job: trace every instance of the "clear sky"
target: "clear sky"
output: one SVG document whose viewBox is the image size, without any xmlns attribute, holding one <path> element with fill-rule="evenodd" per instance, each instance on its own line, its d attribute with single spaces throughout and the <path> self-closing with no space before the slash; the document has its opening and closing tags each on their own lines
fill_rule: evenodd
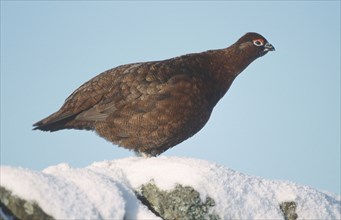
<svg viewBox="0 0 341 220">
<path fill-rule="evenodd" d="M 266 178 L 287 180 L 340 194 L 340 1 L 243 1 L 239 2 L 229 1 L 150 2 L 84 1 L 1 1 L 1 165 L 20 166 L 38 170 L 64 162 L 76 167 L 84 167 L 95 161 L 109 160 L 132 156 L 132 152 L 113 145 L 91 132 L 68 130 L 51 133 L 31 130 L 33 123 L 58 110 L 68 96 L 83 83 L 101 72 L 118 65 L 143 61 L 160 60 L 189 53 L 227 47 L 248 31 L 258 32 L 264 36 L 275 46 L 276 50 L 255 61 L 237 78 L 229 91 L 217 105 L 207 125 L 193 137 L 169 150 L 162 155 L 199 158 L 215 162 L 245 173 Z"/>
</svg>

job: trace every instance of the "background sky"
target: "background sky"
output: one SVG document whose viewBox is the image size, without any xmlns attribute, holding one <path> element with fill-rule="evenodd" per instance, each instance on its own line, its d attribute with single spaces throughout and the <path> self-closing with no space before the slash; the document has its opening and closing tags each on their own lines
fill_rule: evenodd
<svg viewBox="0 0 341 220">
<path fill-rule="evenodd" d="M 287 180 L 340 194 L 340 1 L 243 1 L 239 2 L 227 1 L 152 2 L 80 1 L 1 1 L 1 165 L 20 166 L 37 170 L 64 162 L 76 167 L 84 167 L 95 161 L 110 160 L 132 156 L 132 152 L 113 145 L 91 132 L 85 131 L 67 130 L 51 133 L 31 130 L 33 123 L 58 110 L 68 96 L 82 84 L 99 73 L 116 66 L 134 62 L 160 60 L 184 54 L 227 47 L 248 31 L 258 32 L 264 36 L 275 46 L 276 50 L 255 61 L 236 79 L 229 91 L 216 106 L 207 125 L 196 135 L 164 153 L 165 156 L 179 156 L 205 159 L 248 174 L 266 178 Z"/>
</svg>

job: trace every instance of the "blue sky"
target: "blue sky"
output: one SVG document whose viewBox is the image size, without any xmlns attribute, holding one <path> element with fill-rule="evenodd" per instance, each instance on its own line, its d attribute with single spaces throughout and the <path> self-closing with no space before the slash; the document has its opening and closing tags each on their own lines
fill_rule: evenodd
<svg viewBox="0 0 341 220">
<path fill-rule="evenodd" d="M 340 1 L 243 1 L 239 2 L 229 1 L 150 2 L 82 1 L 1 1 L 1 165 L 20 166 L 38 170 L 64 162 L 76 167 L 84 167 L 95 161 L 108 160 L 132 156 L 132 152 L 115 146 L 100 138 L 94 132 L 68 130 L 51 133 L 32 131 L 32 124 L 58 110 L 70 93 L 90 78 L 110 68 L 123 64 L 143 61 L 160 60 L 184 54 L 227 47 L 248 31 L 262 33 L 277 49 L 252 63 L 235 81 L 228 92 L 215 108 L 207 125 L 193 137 L 169 150 L 162 155 L 199 158 L 215 162 L 245 173 L 266 178 L 287 180 L 340 194 Z"/>
</svg>

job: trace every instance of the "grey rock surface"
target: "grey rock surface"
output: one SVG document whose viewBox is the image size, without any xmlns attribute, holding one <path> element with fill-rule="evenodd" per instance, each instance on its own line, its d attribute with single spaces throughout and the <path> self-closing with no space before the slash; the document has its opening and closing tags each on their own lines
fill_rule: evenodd
<svg viewBox="0 0 341 220">
<path fill-rule="evenodd" d="M 0 219 L 35 219 L 39 219 L 50 220 L 54 218 L 47 214 L 38 206 L 38 204 L 33 201 L 27 201 L 18 197 L 19 196 L 12 195 L 12 193 L 8 190 L 3 187 L 0 186 Z"/>
<path fill-rule="evenodd" d="M 296 212 L 296 203 L 292 201 L 287 201 L 289 202 L 283 202 L 280 204 L 280 208 L 284 215 L 284 219 L 287 220 L 295 220 L 299 217 L 298 216 Z"/>
<path fill-rule="evenodd" d="M 141 201 L 145 205 L 158 216 L 168 220 L 175 219 L 181 219 L 185 220 L 194 219 L 210 219 L 214 220 L 219 219 L 219 216 L 213 213 L 211 208 L 215 206 L 215 203 L 213 199 L 208 196 L 205 201 L 202 201 L 198 192 L 193 188 L 189 186 L 176 185 L 173 190 L 169 191 L 160 190 L 153 182 L 149 182 L 148 184 L 142 185 L 138 191 L 136 191 L 137 196 Z"/>
</svg>

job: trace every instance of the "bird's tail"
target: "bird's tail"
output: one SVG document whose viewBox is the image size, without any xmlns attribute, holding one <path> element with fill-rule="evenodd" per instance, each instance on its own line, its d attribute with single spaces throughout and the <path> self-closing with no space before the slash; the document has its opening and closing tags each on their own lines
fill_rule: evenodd
<svg viewBox="0 0 341 220">
<path fill-rule="evenodd" d="M 32 125 L 34 126 L 33 130 L 37 130 L 48 131 L 52 132 L 55 131 L 68 128 L 73 128 L 68 125 L 71 121 L 73 121 L 76 116 L 76 114 L 62 114 L 61 116 L 59 112 L 56 112 L 45 118 L 39 121 Z"/>
</svg>

